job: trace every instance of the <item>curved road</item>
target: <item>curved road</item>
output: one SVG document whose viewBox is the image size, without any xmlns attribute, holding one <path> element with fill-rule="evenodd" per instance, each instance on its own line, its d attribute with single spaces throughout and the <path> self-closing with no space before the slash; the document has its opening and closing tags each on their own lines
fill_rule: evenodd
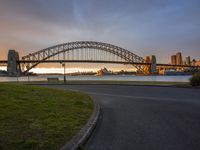
<svg viewBox="0 0 200 150">
<path fill-rule="evenodd" d="M 93 150 L 200 150 L 200 89 L 195 89 L 164 87 L 142 86 L 128 86 L 106 85 L 50 85 L 52 87 L 84 91 L 89 94 L 101 104 L 102 111 L 99 123 L 93 134 L 86 145 L 86 149 Z"/>
</svg>

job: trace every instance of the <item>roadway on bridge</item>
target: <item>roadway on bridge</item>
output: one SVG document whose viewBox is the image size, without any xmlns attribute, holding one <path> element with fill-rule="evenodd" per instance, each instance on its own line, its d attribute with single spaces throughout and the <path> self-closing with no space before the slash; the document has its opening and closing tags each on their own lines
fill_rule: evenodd
<svg viewBox="0 0 200 150">
<path fill-rule="evenodd" d="M 125 86 L 103 85 L 50 85 L 52 87 L 84 91 L 92 96 L 100 103 L 102 110 L 101 117 L 96 129 L 93 133 L 86 146 L 86 149 L 93 150 L 190 150 L 200 150 L 200 93 L 199 89 L 176 88 L 168 87 L 135 86 Z"/>
</svg>

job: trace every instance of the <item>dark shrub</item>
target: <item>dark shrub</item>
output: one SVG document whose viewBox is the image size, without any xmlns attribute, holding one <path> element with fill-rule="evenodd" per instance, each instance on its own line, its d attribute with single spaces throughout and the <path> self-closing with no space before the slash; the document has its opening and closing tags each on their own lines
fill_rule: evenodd
<svg viewBox="0 0 200 150">
<path fill-rule="evenodd" d="M 193 75 L 190 79 L 190 84 L 193 86 L 200 86 L 200 73 L 198 74 Z"/>
</svg>

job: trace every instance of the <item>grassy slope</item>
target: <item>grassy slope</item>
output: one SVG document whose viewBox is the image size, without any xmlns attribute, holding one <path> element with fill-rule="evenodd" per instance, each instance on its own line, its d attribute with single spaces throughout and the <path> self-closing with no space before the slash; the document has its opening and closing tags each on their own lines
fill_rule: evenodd
<svg viewBox="0 0 200 150">
<path fill-rule="evenodd" d="M 0 87 L 0 149 L 4 149 L 8 150 L 17 149 L 23 150 L 24 149 L 58 149 L 64 145 L 79 129 L 83 127 L 92 113 L 93 105 L 92 101 L 90 97 L 86 95 L 81 93 L 50 89 L 46 88 L 27 85 L 22 85 L 2 84 L 1 82 Z"/>
</svg>

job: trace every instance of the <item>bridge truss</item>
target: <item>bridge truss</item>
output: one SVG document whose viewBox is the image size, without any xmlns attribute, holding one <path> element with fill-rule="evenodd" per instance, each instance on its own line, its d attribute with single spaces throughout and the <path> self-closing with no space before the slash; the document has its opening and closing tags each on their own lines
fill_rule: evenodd
<svg viewBox="0 0 200 150">
<path fill-rule="evenodd" d="M 100 42 L 88 41 L 79 41 L 77 42 L 73 42 L 56 45 L 30 54 L 23 57 L 21 62 L 24 62 L 25 68 L 25 72 L 27 72 L 38 65 L 38 64 L 48 62 L 79 62 L 108 63 L 113 63 L 113 62 L 125 64 L 131 64 L 140 71 L 143 72 L 144 65 L 140 64 L 144 63 L 144 59 L 141 57 L 127 50 L 117 46 L 105 43 Z"/>
</svg>

